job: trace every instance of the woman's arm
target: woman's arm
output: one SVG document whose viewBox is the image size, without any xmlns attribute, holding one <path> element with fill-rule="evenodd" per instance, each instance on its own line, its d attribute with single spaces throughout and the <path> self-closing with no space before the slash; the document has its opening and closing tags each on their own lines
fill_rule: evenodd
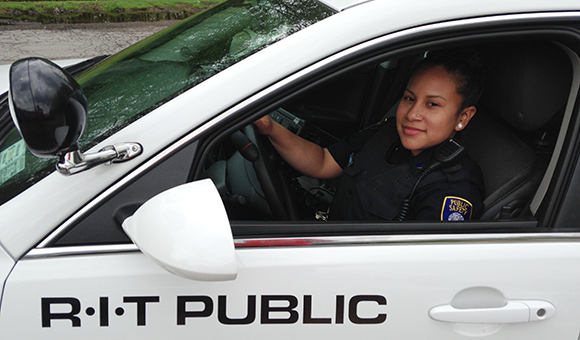
<svg viewBox="0 0 580 340">
<path fill-rule="evenodd" d="M 316 144 L 306 140 L 294 134 L 279 124 L 274 121 L 267 115 L 254 122 L 260 132 L 268 137 L 281 156 L 295 169 L 308 176 L 316 178 L 333 178 L 342 175 L 342 169 L 334 159 L 328 150 Z"/>
</svg>

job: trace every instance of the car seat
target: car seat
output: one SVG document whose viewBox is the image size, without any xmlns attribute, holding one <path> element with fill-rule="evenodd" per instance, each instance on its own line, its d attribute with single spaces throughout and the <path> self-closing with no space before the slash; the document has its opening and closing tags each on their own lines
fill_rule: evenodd
<svg viewBox="0 0 580 340">
<path fill-rule="evenodd" d="M 509 42 L 511 43 L 486 49 L 489 53 L 489 67 L 485 73 L 485 84 L 483 96 L 477 106 L 477 112 L 462 134 L 461 141 L 466 146 L 470 156 L 478 162 L 483 173 L 485 190 L 484 212 L 480 219 L 502 219 L 523 216 L 529 214 L 529 204 L 534 195 L 546 169 L 548 160 L 535 150 L 532 143 L 525 143 L 519 136 L 529 136 L 534 132 L 540 131 L 552 119 L 563 113 L 570 90 L 572 75 L 572 67 L 569 57 L 558 45 L 550 42 Z"/>
</svg>

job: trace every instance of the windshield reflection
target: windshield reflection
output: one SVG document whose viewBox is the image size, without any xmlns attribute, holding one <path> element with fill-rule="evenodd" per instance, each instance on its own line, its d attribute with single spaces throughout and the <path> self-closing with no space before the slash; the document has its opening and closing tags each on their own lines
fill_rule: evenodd
<svg viewBox="0 0 580 340">
<path fill-rule="evenodd" d="M 77 78 L 89 102 L 89 108 L 86 129 L 79 143 L 81 149 L 86 150 L 181 93 L 261 49 L 334 13 L 329 8 L 313 0 L 256 0 L 252 1 L 232 0 L 191 17 L 140 42 L 103 61 Z M 10 165 L 19 164 L 15 171 L 4 172 L 0 179 L 0 204 L 2 204 L 54 171 L 54 160 L 36 158 L 29 152 L 22 153 L 23 143 L 14 127 L 0 142 L 0 162 L 5 158 L 5 169 Z"/>
<path fill-rule="evenodd" d="M 90 72 L 83 75 L 78 79 L 89 101 L 89 120 L 84 139 L 84 146 L 89 146 L 99 141 L 168 100 L 265 47 L 331 14 L 329 10 L 319 3 L 308 1 L 269 1 L 229 1 L 167 30 L 155 35 L 109 59 Z M 301 15 L 296 13 L 299 8 Z"/>
</svg>

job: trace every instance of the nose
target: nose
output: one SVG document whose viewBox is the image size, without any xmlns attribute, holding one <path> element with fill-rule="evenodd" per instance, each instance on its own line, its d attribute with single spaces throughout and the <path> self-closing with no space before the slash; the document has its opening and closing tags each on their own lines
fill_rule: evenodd
<svg viewBox="0 0 580 340">
<path fill-rule="evenodd" d="M 405 118 L 411 121 L 421 120 L 423 117 L 420 111 L 419 107 L 416 103 L 412 105 L 406 113 L 405 116 Z"/>
</svg>

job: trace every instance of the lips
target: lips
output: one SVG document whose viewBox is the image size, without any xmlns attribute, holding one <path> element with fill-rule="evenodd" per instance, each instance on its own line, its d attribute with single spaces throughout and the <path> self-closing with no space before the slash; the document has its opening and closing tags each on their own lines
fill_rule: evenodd
<svg viewBox="0 0 580 340">
<path fill-rule="evenodd" d="M 425 131 L 417 128 L 407 126 L 403 126 L 402 129 L 402 130 L 405 135 L 414 136 L 419 134 L 420 133 L 424 132 Z"/>
</svg>

